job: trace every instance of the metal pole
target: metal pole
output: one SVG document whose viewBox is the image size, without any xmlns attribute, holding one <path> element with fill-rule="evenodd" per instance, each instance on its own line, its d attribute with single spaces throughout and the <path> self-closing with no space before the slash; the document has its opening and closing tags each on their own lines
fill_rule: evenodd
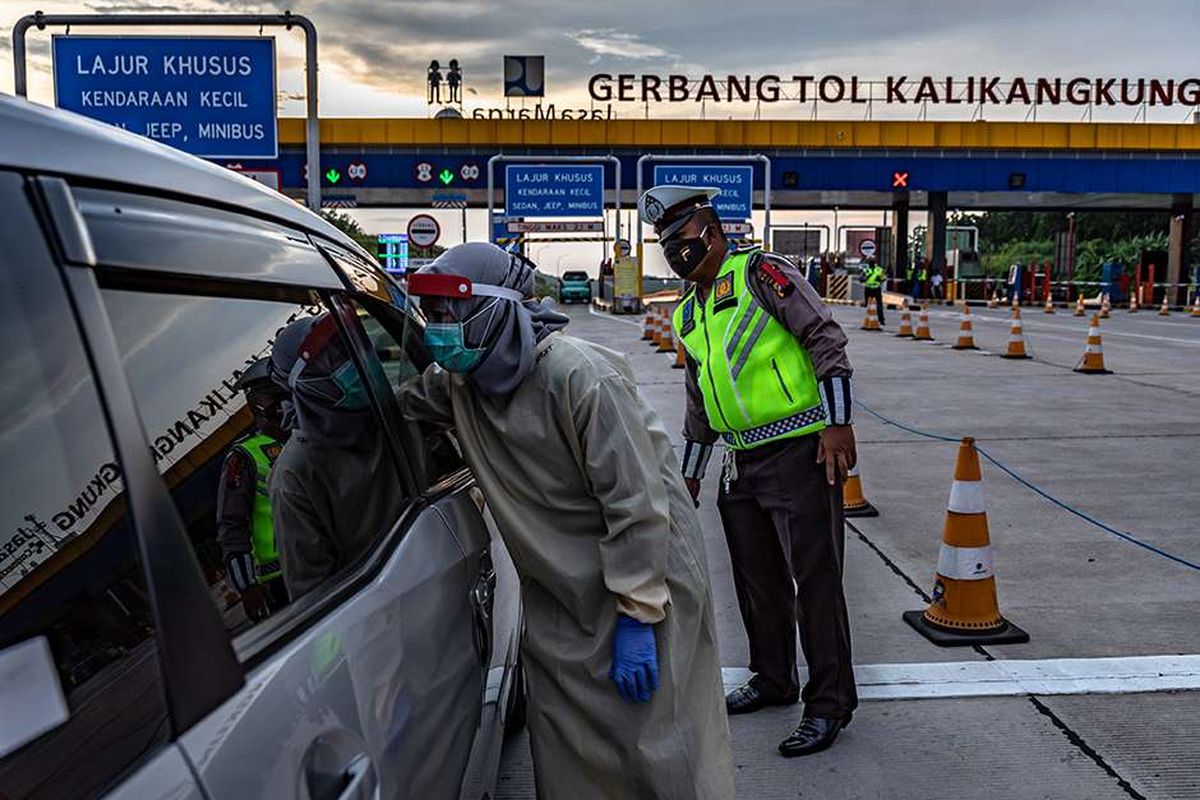
<svg viewBox="0 0 1200 800">
<path fill-rule="evenodd" d="M 307 110 L 306 145 L 308 167 L 307 190 L 308 207 L 316 213 L 320 211 L 321 184 L 318 94 L 317 30 L 309 18 L 286 11 L 282 14 L 265 15 L 253 14 L 44 14 L 40 11 L 17 20 L 13 30 L 14 81 L 15 94 L 27 97 L 26 35 L 31 26 L 43 30 L 48 27 L 95 26 L 152 26 L 171 27 L 242 26 L 299 28 L 305 33 Z"/>
</svg>

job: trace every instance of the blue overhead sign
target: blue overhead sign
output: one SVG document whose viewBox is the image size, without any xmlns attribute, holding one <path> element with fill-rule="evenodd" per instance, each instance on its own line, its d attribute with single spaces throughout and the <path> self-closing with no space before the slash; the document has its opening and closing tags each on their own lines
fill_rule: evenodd
<svg viewBox="0 0 1200 800">
<path fill-rule="evenodd" d="M 124 37 L 60 35 L 52 39 L 56 106 L 114 125 L 199 156 L 214 158 L 276 158 L 277 152 L 274 38 L 160 37 L 134 36 Z"/>
<path fill-rule="evenodd" d="M 603 217 L 604 166 L 550 165 L 508 165 L 506 169 L 505 194 L 505 210 L 507 216 L 546 217 Z"/>
<path fill-rule="evenodd" d="M 753 168 L 749 166 L 713 166 L 693 165 L 663 165 L 654 167 L 654 185 L 678 185 L 720 188 L 721 194 L 712 201 L 720 219 L 743 221 L 751 217 L 753 182 Z"/>
</svg>

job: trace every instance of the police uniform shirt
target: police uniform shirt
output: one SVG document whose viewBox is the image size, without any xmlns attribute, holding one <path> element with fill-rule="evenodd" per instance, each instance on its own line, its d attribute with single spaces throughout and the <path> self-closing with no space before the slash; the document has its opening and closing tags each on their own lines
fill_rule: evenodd
<svg viewBox="0 0 1200 800">
<path fill-rule="evenodd" d="M 831 419 L 838 422 L 849 420 L 850 381 L 852 370 L 846 351 L 847 338 L 818 294 L 790 260 L 764 251 L 763 260 L 769 267 L 765 272 L 761 264 L 751 271 L 747 284 L 756 301 L 794 336 L 808 352 L 813 364 L 815 376 L 820 384 L 829 384 L 831 379 L 842 379 L 846 391 L 838 393 L 846 402 L 846 408 L 830 408 L 832 392 L 822 391 Z M 685 451 L 684 475 L 689 478 L 703 477 L 703 467 L 708 459 L 708 448 L 694 448 L 691 444 L 713 445 L 719 435 L 709 426 L 698 378 L 699 365 L 688 357 L 685 381 L 687 398 L 683 433 L 689 444 Z M 701 302 L 701 296 L 696 292 L 696 302 Z"/>
</svg>

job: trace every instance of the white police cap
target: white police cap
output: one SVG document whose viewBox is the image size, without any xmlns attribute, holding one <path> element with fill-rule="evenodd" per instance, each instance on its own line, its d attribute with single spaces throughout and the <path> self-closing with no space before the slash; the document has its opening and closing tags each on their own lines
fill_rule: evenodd
<svg viewBox="0 0 1200 800">
<path fill-rule="evenodd" d="M 703 187 L 679 185 L 659 185 L 646 190 L 639 199 L 639 215 L 642 222 L 653 225 L 661 236 L 666 228 L 676 222 L 684 220 L 700 208 L 711 207 L 711 200 L 722 193 L 717 187 Z"/>
</svg>

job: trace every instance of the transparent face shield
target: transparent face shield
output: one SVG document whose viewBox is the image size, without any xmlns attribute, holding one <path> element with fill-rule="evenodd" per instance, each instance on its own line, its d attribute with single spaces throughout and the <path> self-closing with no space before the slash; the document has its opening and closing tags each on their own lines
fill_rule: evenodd
<svg viewBox="0 0 1200 800">
<path fill-rule="evenodd" d="M 408 276 L 406 287 L 407 308 L 414 312 L 406 315 L 405 321 L 406 329 L 421 324 L 421 331 L 405 330 L 407 341 L 419 340 L 431 359 L 445 366 L 453 366 L 455 371 L 470 371 L 483 354 L 466 346 L 466 327 L 477 319 L 495 311 L 500 300 L 505 299 L 520 302 L 525 299 L 521 292 L 503 286 L 477 283 L 464 276 L 428 273 L 417 273 Z M 465 319 L 458 320 L 450 307 L 450 301 L 468 299 L 475 297 L 492 298 L 491 302 L 484 302 Z M 514 254 L 512 264 L 515 269 L 519 265 Z"/>
</svg>

